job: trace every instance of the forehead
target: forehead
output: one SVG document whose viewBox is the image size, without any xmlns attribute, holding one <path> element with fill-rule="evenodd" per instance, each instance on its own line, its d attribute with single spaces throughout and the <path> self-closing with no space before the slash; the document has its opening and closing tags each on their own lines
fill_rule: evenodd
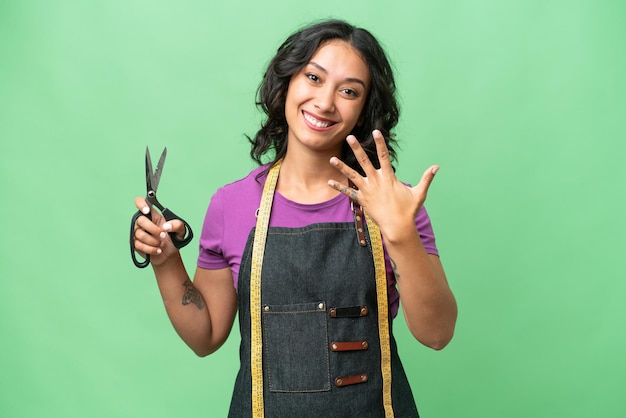
<svg viewBox="0 0 626 418">
<path fill-rule="evenodd" d="M 370 75 L 368 66 L 357 49 L 347 42 L 342 40 L 334 39 L 323 42 L 318 48 L 310 59 L 310 63 L 314 63 L 324 68 L 329 75 L 345 78 L 357 78 L 369 84 Z"/>
</svg>

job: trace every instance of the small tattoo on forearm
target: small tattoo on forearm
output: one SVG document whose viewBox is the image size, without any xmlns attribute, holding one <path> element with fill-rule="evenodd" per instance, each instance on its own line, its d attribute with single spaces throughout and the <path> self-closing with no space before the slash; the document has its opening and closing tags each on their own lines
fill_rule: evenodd
<svg viewBox="0 0 626 418">
<path fill-rule="evenodd" d="M 397 270 L 397 266 L 396 262 L 392 259 L 390 257 L 390 260 L 393 272 L 396 279 L 396 281 L 398 281 L 400 280 L 400 276 Z"/>
<path fill-rule="evenodd" d="M 193 304 L 200 310 L 204 308 L 204 301 L 202 296 L 194 286 L 191 281 L 187 280 L 183 285 L 186 289 L 183 295 L 182 300 L 182 305 L 186 305 Z"/>
</svg>

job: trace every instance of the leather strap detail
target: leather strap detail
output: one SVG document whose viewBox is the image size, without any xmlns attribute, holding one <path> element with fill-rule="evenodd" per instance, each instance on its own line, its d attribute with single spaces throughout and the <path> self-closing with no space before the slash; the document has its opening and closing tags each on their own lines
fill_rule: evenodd
<svg viewBox="0 0 626 418">
<path fill-rule="evenodd" d="M 351 199 L 351 206 L 354 216 L 355 222 L 355 226 L 357 234 L 359 245 L 363 247 L 367 246 L 367 242 L 365 237 L 364 222 L 364 214 L 361 205 Z M 349 181 L 349 186 L 354 189 L 358 189 L 357 188 L 352 181 Z"/>
<path fill-rule="evenodd" d="M 366 373 L 351 376 L 339 377 L 335 379 L 335 387 L 342 387 L 357 384 L 366 383 L 368 380 L 368 376 Z"/>
<path fill-rule="evenodd" d="M 334 307 L 330 308 L 329 313 L 330 318 L 355 318 L 360 317 L 367 316 L 369 312 L 368 306 L 354 306 L 352 307 Z"/>
<path fill-rule="evenodd" d="M 331 342 L 330 347 L 331 351 L 335 352 L 348 351 L 361 351 L 369 349 L 369 343 L 364 340 L 359 341 L 335 342 Z"/>
</svg>

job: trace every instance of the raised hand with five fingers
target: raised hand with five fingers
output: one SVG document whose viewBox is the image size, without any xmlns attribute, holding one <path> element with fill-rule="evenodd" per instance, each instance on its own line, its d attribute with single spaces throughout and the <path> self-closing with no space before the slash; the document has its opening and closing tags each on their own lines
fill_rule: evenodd
<svg viewBox="0 0 626 418">
<path fill-rule="evenodd" d="M 366 176 L 364 177 L 334 156 L 329 162 L 357 186 L 357 190 L 334 181 L 329 181 L 330 186 L 357 201 L 378 225 L 386 241 L 393 241 L 402 237 L 408 229 L 414 229 L 414 222 L 415 216 L 426 199 L 428 190 L 439 167 L 435 165 L 428 168 L 424 173 L 419 183 L 415 187 L 410 187 L 399 181 L 394 172 L 383 136 L 380 131 L 374 130 L 373 135 L 381 168 L 376 169 L 355 137 L 351 135 L 346 138 Z"/>
</svg>

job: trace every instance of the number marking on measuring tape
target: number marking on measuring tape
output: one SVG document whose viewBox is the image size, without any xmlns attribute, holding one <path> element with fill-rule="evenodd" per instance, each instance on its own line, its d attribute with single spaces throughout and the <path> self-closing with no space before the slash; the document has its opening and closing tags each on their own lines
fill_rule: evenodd
<svg viewBox="0 0 626 418">
<path fill-rule="evenodd" d="M 250 285 L 251 348 L 252 411 L 252 417 L 257 418 L 264 418 L 263 377 L 262 355 L 263 351 L 262 340 L 261 309 L 261 274 L 265 247 L 273 198 L 280 168 L 280 160 L 269 171 L 264 187 L 260 207 L 257 214 L 257 219 L 253 245 Z"/>
<path fill-rule="evenodd" d="M 378 227 L 367 213 L 365 213 L 372 249 L 374 261 L 376 278 L 376 285 L 378 312 L 379 334 L 381 353 L 381 368 L 383 384 L 383 404 L 385 412 L 385 417 L 393 418 L 394 414 L 392 405 L 391 386 L 391 355 L 388 307 L 387 287 L 387 283 L 384 254 L 381 235 Z"/>
</svg>

